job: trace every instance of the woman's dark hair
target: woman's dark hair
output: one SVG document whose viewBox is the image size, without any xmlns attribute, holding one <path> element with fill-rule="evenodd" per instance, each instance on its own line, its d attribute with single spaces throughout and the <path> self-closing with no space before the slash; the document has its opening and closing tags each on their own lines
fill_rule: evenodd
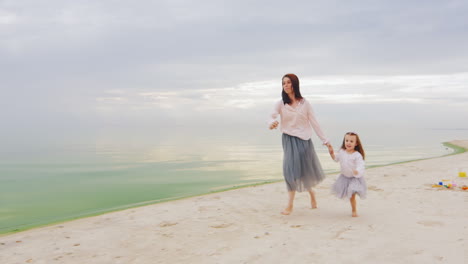
<svg viewBox="0 0 468 264">
<path fill-rule="evenodd" d="M 282 77 L 282 82 L 285 77 L 289 78 L 291 81 L 293 89 L 295 96 L 296 99 L 301 99 L 303 98 L 300 92 L 299 81 L 298 77 L 294 74 L 290 73 L 286 74 Z M 284 91 L 284 89 L 282 89 L 282 97 L 284 104 L 289 104 L 291 103 L 291 99 L 289 97 Z"/>
<path fill-rule="evenodd" d="M 354 150 L 359 152 L 362 156 L 365 161 L 365 152 L 362 145 L 358 134 L 354 132 L 348 132 L 344 135 L 346 136 L 347 135 L 355 136 L 356 138 L 356 145 L 354 149 Z M 341 147 L 342 149 L 346 149 L 345 144 L 345 138 L 343 138 L 343 141 Z"/>
</svg>

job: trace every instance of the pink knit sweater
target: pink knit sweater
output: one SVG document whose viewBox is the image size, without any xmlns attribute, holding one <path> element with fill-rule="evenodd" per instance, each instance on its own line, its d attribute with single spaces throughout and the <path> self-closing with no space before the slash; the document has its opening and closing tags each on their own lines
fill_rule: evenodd
<svg viewBox="0 0 468 264">
<path fill-rule="evenodd" d="M 282 100 L 278 101 L 275 105 L 269 123 L 270 126 L 277 118 L 279 114 L 280 117 L 281 132 L 293 136 L 295 136 L 304 140 L 307 140 L 311 138 L 313 133 L 312 128 L 325 145 L 328 141 L 328 140 L 322 131 L 319 124 L 316 119 L 311 105 L 304 97 L 295 108 L 287 104 L 285 105 Z"/>
</svg>

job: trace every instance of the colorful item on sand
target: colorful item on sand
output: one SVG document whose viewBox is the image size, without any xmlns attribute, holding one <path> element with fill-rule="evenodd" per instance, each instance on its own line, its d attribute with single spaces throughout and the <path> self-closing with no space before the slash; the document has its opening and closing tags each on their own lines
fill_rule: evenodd
<svg viewBox="0 0 468 264">
<path fill-rule="evenodd" d="M 468 190 L 468 186 L 466 185 L 462 185 L 456 184 L 458 183 L 453 180 L 443 179 L 442 180 L 437 182 L 438 183 L 432 184 L 433 189 L 434 188 L 440 188 L 444 187 L 448 189 L 454 189 L 454 188 L 458 187 L 463 190 Z"/>
</svg>

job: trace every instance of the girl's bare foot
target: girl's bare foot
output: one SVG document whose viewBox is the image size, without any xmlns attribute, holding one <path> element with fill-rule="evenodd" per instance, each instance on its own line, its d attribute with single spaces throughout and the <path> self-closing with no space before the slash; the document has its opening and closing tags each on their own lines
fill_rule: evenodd
<svg viewBox="0 0 468 264">
<path fill-rule="evenodd" d="M 350 201 L 352 209 L 352 217 L 358 217 L 357 213 L 356 198 L 356 193 L 353 193 L 350 199 Z"/>
<path fill-rule="evenodd" d="M 292 207 L 288 207 L 284 209 L 281 213 L 281 214 L 286 215 L 292 214 L 291 213 L 293 209 Z"/>
</svg>

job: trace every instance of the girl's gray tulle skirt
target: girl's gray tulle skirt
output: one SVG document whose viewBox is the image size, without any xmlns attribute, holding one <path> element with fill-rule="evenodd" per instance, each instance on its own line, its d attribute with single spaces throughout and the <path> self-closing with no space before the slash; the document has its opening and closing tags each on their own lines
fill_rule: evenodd
<svg viewBox="0 0 468 264">
<path fill-rule="evenodd" d="M 299 138 L 285 134 L 282 134 L 282 142 L 284 154 L 283 165 L 283 173 L 286 183 L 288 191 L 298 191 L 300 192 L 308 190 L 322 181 L 325 177 L 325 176 L 311 140 L 303 140 Z"/>
<path fill-rule="evenodd" d="M 347 177 L 341 174 L 340 174 L 338 178 L 332 187 L 332 193 L 336 195 L 337 197 L 342 199 L 347 198 L 351 198 L 354 192 L 359 195 L 361 199 L 365 199 L 367 194 L 367 185 L 365 179 L 362 177 L 358 178 L 354 177 Z"/>
</svg>

